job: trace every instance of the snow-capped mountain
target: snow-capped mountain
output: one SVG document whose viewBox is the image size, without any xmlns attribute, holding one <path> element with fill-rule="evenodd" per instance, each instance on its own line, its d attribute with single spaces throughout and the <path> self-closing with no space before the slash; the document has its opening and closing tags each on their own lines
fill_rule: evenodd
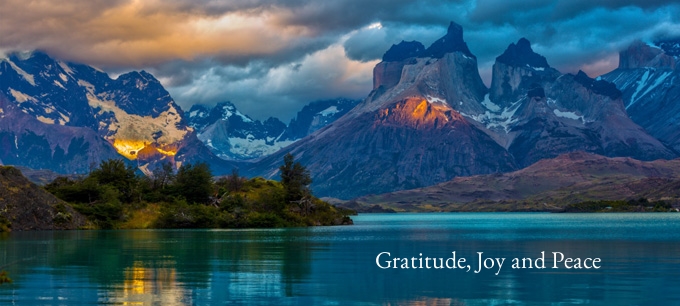
<svg viewBox="0 0 680 306">
<path fill-rule="evenodd" d="M 359 103 L 362 100 L 356 100 L 341 98 L 336 99 L 314 101 L 304 106 L 290 122 L 280 139 L 282 140 L 295 141 L 301 139 L 333 122 L 343 116 Z"/>
<path fill-rule="evenodd" d="M 627 116 L 620 93 L 612 83 L 590 78 L 583 73 L 563 75 L 549 65 L 546 59 L 532 50 L 528 40 L 522 39 L 512 44 L 495 62 L 490 90 L 484 85 L 479 75 L 476 58 L 464 42 L 462 27 L 452 22 L 446 35 L 427 48 L 417 42 L 402 42 L 391 47 L 374 70 L 374 89 L 365 100 L 337 121 L 263 160 L 252 168 L 252 174 L 275 176 L 282 155 L 290 152 L 309 169 L 313 176 L 313 188 L 318 195 L 349 198 L 361 195 L 427 186 L 450 180 L 454 177 L 509 171 L 527 166 L 543 158 L 549 158 L 573 151 L 585 151 L 608 156 L 628 156 L 644 160 L 676 157 L 675 153 L 647 133 Z"/>
<path fill-rule="evenodd" d="M 209 107 L 202 105 L 193 105 L 188 114 L 189 125 L 197 131 L 199 139 L 214 153 L 221 158 L 229 160 L 251 160 L 269 155 L 287 146 L 338 119 L 356 105 L 360 101 L 347 99 L 333 99 L 313 102 L 307 105 L 293 118 L 288 126 L 276 118 L 271 117 L 264 121 L 254 120 L 248 116 L 243 114 L 230 102 L 222 102 L 213 107 Z"/>
<path fill-rule="evenodd" d="M 637 41 L 620 53 L 619 67 L 615 70 L 602 76 L 601 79 L 613 82 L 622 91 L 625 107 L 632 120 L 646 129 L 649 133 L 680 152 L 680 64 L 680 40 L 665 40 L 649 44 Z"/>
<path fill-rule="evenodd" d="M 65 129 L 60 127 L 73 127 L 88 128 L 104 139 L 121 155 L 130 160 L 135 160 L 142 171 L 149 172 L 156 162 L 167 161 L 177 165 L 188 161 L 201 160 L 217 162 L 217 168 L 221 167 L 219 159 L 193 145 L 200 143 L 184 119 L 184 114 L 157 79 L 144 71 L 127 73 L 113 79 L 103 72 L 89 66 L 55 60 L 40 51 L 28 53 L 13 53 L 0 61 L 0 90 L 12 106 L 47 127 L 34 123 L 26 127 L 27 130 L 43 130 L 46 136 Z M 57 171 L 62 170 L 56 161 L 57 147 L 50 145 L 53 160 L 51 169 Z M 73 166 L 79 173 L 90 164 L 79 167 Z M 7 127 L 6 132 L 20 133 L 24 131 L 11 131 Z M 36 167 L 28 161 L 24 166 Z M 18 120 L 15 116 L 11 116 L 10 121 Z M 110 157 L 103 154 L 100 159 Z M 45 156 L 47 165 L 50 160 Z M 62 145 L 59 149 L 66 150 Z"/>
<path fill-rule="evenodd" d="M 293 142 L 291 141 L 281 141 L 280 137 L 286 128 L 285 124 L 279 120 L 271 117 L 263 122 L 251 118 L 243 114 L 230 102 L 222 102 L 211 108 L 201 105 L 195 105 L 190 109 L 188 118 L 190 126 L 198 131 L 198 138 L 214 153 L 221 158 L 233 160 L 246 160 L 268 155 Z"/>
</svg>

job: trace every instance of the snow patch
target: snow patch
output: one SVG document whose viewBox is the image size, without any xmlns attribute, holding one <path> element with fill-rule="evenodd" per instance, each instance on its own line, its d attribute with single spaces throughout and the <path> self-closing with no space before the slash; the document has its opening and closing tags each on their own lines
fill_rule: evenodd
<svg viewBox="0 0 680 306">
<path fill-rule="evenodd" d="M 73 70 L 64 62 L 63 61 L 59 61 L 58 63 L 59 65 L 67 74 L 72 75 L 74 74 Z"/>
<path fill-rule="evenodd" d="M 446 105 L 448 105 L 447 101 L 444 99 L 436 97 L 430 96 L 432 95 L 427 95 L 426 98 L 427 102 L 432 104 L 433 103 L 438 103 Z"/>
<path fill-rule="evenodd" d="M 333 115 L 339 112 L 339 111 L 336 106 L 331 106 L 326 109 L 316 114 L 318 114 L 322 116 L 328 116 Z"/>
<path fill-rule="evenodd" d="M 61 73 L 59 73 L 59 77 L 61 78 L 63 82 L 68 82 L 68 77 L 65 75 Z"/>
<path fill-rule="evenodd" d="M 54 84 L 61 88 L 66 90 L 66 89 L 59 81 L 55 80 L 54 79 Z"/>
<path fill-rule="evenodd" d="M 26 72 L 19 67 L 10 60 L 8 58 L 7 61 L 14 70 L 20 75 L 29 83 L 33 86 L 36 86 L 35 79 L 34 81 L 34 76 Z"/>
<path fill-rule="evenodd" d="M 546 69 L 543 67 L 534 67 L 528 64 L 526 64 L 526 66 L 536 71 L 543 71 Z"/>
<path fill-rule="evenodd" d="M 575 120 L 580 121 L 585 124 L 585 120 L 583 116 L 580 116 L 573 112 L 568 112 L 570 111 L 563 112 L 557 109 L 554 109 L 554 114 L 559 117 L 571 119 Z"/>
<path fill-rule="evenodd" d="M 53 119 L 47 118 L 43 116 L 38 115 L 36 118 L 38 120 L 44 123 L 49 124 L 54 124 L 55 121 Z"/>
<path fill-rule="evenodd" d="M 265 139 L 255 139 L 251 137 L 244 138 L 230 137 L 229 140 L 231 147 L 229 151 L 233 154 L 236 155 L 250 158 L 270 155 L 283 148 L 295 142 L 296 141 L 282 141 L 276 142 L 272 145 L 269 145 Z"/>
<path fill-rule="evenodd" d="M 646 68 L 645 72 L 639 81 L 637 81 L 638 86 L 637 87 L 631 98 L 631 103 L 625 108 L 627 108 L 633 105 L 637 101 L 637 97 L 639 93 L 646 85 L 650 75 L 650 70 Z"/>
<path fill-rule="evenodd" d="M 490 101 L 488 92 L 485 96 L 483 102 L 482 100 L 482 105 L 492 112 L 497 112 L 501 110 L 500 106 L 499 106 L 491 101 Z"/>
<path fill-rule="evenodd" d="M 11 88 L 10 89 L 10 93 L 18 103 L 23 103 L 27 101 L 36 102 L 37 102 L 37 100 L 31 96 L 28 95 L 18 91 Z"/>
<path fill-rule="evenodd" d="M 254 121 L 240 112 L 241 111 L 236 110 L 234 106 L 230 105 L 226 105 L 222 107 L 225 112 L 222 119 L 226 120 L 232 116 L 233 115 L 239 116 L 242 120 L 242 121 L 246 123 L 250 123 Z"/>
<path fill-rule="evenodd" d="M 509 129 L 512 124 L 516 123 L 518 119 L 513 117 L 521 105 L 520 100 L 515 102 L 510 106 L 504 109 L 499 113 L 493 113 L 489 111 L 479 115 L 469 115 L 461 112 L 461 115 L 474 120 L 485 125 L 488 129 L 497 128 L 502 128 L 507 134 L 509 131 Z"/>
</svg>

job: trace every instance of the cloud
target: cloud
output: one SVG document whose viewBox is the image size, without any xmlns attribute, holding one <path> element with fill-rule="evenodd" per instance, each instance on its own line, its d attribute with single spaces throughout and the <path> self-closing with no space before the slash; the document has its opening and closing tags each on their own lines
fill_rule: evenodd
<svg viewBox="0 0 680 306">
<path fill-rule="evenodd" d="M 342 96 L 364 98 L 372 86 L 372 67 L 390 46 L 404 40 L 418 40 L 427 46 L 444 34 L 449 22 L 453 20 L 464 27 L 466 41 L 472 52 L 477 55 L 481 76 L 488 83 L 495 58 L 511 43 L 524 36 L 531 41 L 535 50 L 545 56 L 550 64 L 565 73 L 583 69 L 593 77 L 616 67 L 617 52 L 636 39 L 653 40 L 658 37 L 680 37 L 680 4 L 657 0 L 553 0 L 455 0 L 339 0 L 331 1 L 297 0 L 284 1 L 264 0 L 223 1 L 205 0 L 76 0 L 68 1 L 46 0 L 5 0 L 0 3 L 0 52 L 40 49 L 57 58 L 93 65 L 115 74 L 135 69 L 146 69 L 158 77 L 184 108 L 196 103 L 210 104 L 229 99 L 245 112 L 260 119 L 270 116 L 289 118 L 303 105 L 313 100 Z"/>
<path fill-rule="evenodd" d="M 257 119 L 265 119 L 270 116 L 275 116 L 284 121 L 288 121 L 307 103 L 314 100 L 346 97 L 359 99 L 365 97 L 372 88 L 372 70 L 378 61 L 365 62 L 349 60 L 340 44 L 334 44 L 327 48 L 308 55 L 299 61 L 264 69 L 261 64 L 252 63 L 245 67 L 229 66 L 213 66 L 201 72 L 193 82 L 180 86 L 167 88 L 179 102 L 182 107 L 188 109 L 191 104 L 214 104 L 221 101 L 231 101 L 243 112 Z"/>
</svg>

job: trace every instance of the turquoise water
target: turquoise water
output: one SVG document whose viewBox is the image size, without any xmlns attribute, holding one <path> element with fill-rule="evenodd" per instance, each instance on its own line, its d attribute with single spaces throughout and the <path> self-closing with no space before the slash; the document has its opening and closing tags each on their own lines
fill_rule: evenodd
<svg viewBox="0 0 680 306">
<path fill-rule="evenodd" d="M 118 231 L 18 232 L 0 236 L 0 263 L 15 282 L 0 286 L 0 305 L 71 305 L 94 304 L 132 305 L 388 305 L 563 305 L 578 304 L 601 305 L 680 305 L 680 214 L 558 214 L 536 213 L 442 213 L 438 214 L 368 214 L 354 217 L 355 226 L 293 229 L 239 230 L 152 230 Z M 465 258 L 472 269 L 380 269 L 376 263 L 376 256 L 382 252 L 390 252 L 392 258 L 432 257 L 447 260 L 454 250 L 458 259 Z M 559 252 L 570 258 L 601 258 L 600 269 L 565 269 L 562 262 L 553 270 L 553 252 Z M 512 258 L 530 258 L 533 265 L 544 251 L 546 269 L 511 269 Z M 483 252 L 484 258 L 506 258 L 500 270 L 495 266 L 476 273 L 478 252 Z"/>
</svg>

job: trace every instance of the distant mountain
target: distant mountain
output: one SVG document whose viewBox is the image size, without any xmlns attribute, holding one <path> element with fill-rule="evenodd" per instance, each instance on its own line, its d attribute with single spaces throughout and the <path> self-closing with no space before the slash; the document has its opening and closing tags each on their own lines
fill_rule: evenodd
<svg viewBox="0 0 680 306">
<path fill-rule="evenodd" d="M 320 195 L 347 199 L 362 195 L 428 186 L 462 176 L 512 171 L 567 152 L 584 151 L 609 156 L 625 156 L 643 160 L 668 159 L 678 156 L 675 152 L 650 135 L 627 116 L 619 90 L 611 83 L 590 78 L 584 73 L 563 75 L 549 65 L 546 59 L 533 51 L 529 41 L 524 39 L 510 45 L 494 64 L 491 88 L 486 88 L 479 76 L 476 59 L 463 39 L 463 29 L 451 22 L 446 35 L 427 48 L 417 42 L 402 42 L 391 47 L 374 70 L 374 89 L 363 102 L 336 121 L 255 165 L 251 171 L 257 175 L 276 176 L 277 162 L 289 151 L 309 168 L 314 177 L 313 189 Z"/>
<path fill-rule="evenodd" d="M 673 188 L 680 185 L 680 159 L 644 162 L 628 158 L 612 158 L 581 152 L 562 154 L 556 158 L 542 160 L 524 169 L 508 173 L 461 177 L 433 186 L 378 195 L 371 195 L 358 198 L 356 202 L 366 205 L 379 205 L 396 209 L 421 211 L 425 210 L 466 211 L 489 210 L 550 210 L 570 204 L 586 201 L 635 199 L 645 197 L 656 200 L 667 200 L 680 203 L 680 189 Z"/>
<path fill-rule="evenodd" d="M 615 70 L 602 76 L 601 79 L 614 83 L 622 92 L 625 108 L 632 120 L 644 128 L 652 135 L 676 150 L 680 152 L 680 64 L 680 39 L 676 40 L 664 40 L 649 44 L 637 41 L 620 53 L 619 67 Z"/>
<path fill-rule="evenodd" d="M 337 99 L 321 100 L 312 102 L 304 106 L 290 122 L 280 138 L 283 141 L 295 141 L 303 138 L 307 136 L 340 118 L 362 101 L 342 98 Z"/>
<path fill-rule="evenodd" d="M 190 109 L 188 118 L 190 126 L 198 132 L 198 138 L 215 154 L 221 158 L 233 160 L 246 160 L 268 155 L 291 143 L 280 140 L 280 136 L 286 128 L 286 124 L 275 118 L 271 117 L 264 122 L 254 120 L 238 111 L 231 102 L 222 102 L 211 108 L 201 105 L 195 105 Z"/>
<path fill-rule="evenodd" d="M 19 136 L 35 134 L 45 139 L 50 146 L 40 145 L 38 139 L 31 139 L 30 144 L 41 153 L 35 156 L 25 156 L 21 153 L 13 160 L 8 156 L 0 157 L 5 164 L 11 163 L 32 168 L 43 168 L 61 172 L 86 172 L 92 163 L 96 164 L 103 159 L 122 156 L 136 162 L 140 169 L 148 173 L 157 163 L 167 161 L 177 165 L 185 162 L 206 161 L 213 163 L 217 171 L 229 172 L 233 165 L 226 164 L 207 150 L 195 146 L 203 146 L 186 122 L 183 113 L 157 79 L 144 71 L 127 73 L 113 79 L 103 72 L 89 66 L 56 60 L 41 52 L 37 51 L 29 53 L 14 53 L 0 60 L 0 91 L 6 97 L 5 106 L 14 109 L 13 115 L 5 115 L 4 126 L 0 132 L 7 140 L 1 145 L 11 149 L 12 134 L 18 144 Z M 69 150 L 69 139 L 85 139 L 75 143 L 81 151 Z M 94 139 L 94 134 L 103 138 L 108 145 Z M 14 150 L 21 152 L 21 148 L 15 143 Z M 35 119 L 29 121 L 22 113 Z M 111 149 L 119 154 L 112 154 Z"/>
<path fill-rule="evenodd" d="M 267 156 L 287 146 L 338 119 L 356 105 L 358 100 L 340 99 L 316 101 L 307 105 L 293 118 L 288 126 L 276 118 L 271 117 L 263 122 L 253 119 L 237 110 L 235 106 L 229 102 L 220 103 L 212 107 L 201 105 L 194 105 L 188 112 L 188 124 L 197 131 L 199 139 L 215 154 L 221 158 L 229 160 L 248 160 Z"/>
</svg>

